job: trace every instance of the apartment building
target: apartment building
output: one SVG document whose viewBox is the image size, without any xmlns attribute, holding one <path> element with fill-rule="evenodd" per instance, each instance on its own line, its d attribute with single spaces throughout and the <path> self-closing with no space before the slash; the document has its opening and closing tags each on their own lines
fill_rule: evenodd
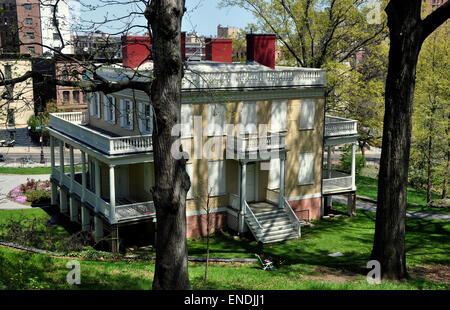
<svg viewBox="0 0 450 310">
<path fill-rule="evenodd" d="M 0 52 L 3 54 L 29 54 L 34 57 L 49 56 L 60 50 L 64 53 L 73 54 L 73 49 L 71 43 L 71 27 L 77 18 L 79 2 L 70 0 L 61 1 L 51 0 L 4 0 L 0 5 L 1 10 L 0 13 Z M 57 18 L 56 24 L 54 18 L 55 13 Z"/>
<path fill-rule="evenodd" d="M 351 175 L 336 174 L 330 165 L 325 176 L 322 168 L 324 146 L 356 142 L 356 121 L 324 116 L 326 78 L 324 70 L 303 68 L 279 67 L 270 68 L 273 59 L 267 59 L 267 52 L 276 50 L 260 44 L 252 44 L 257 50 L 249 53 L 254 57 L 245 63 L 190 62 L 182 83 L 181 132 L 180 143 L 188 154 L 187 169 L 192 185 L 187 196 L 187 237 L 205 236 L 208 216 L 212 229 L 229 229 L 240 234 L 250 232 L 256 240 L 266 243 L 281 241 L 300 237 L 302 226 L 313 220 L 320 219 L 324 211 L 324 198 L 334 194 L 354 195 L 355 187 L 354 163 Z M 130 234 L 154 234 L 156 220 L 151 188 L 155 181 L 152 142 L 154 119 L 150 99 L 142 92 L 128 89 L 110 94 L 94 93 L 88 96 L 89 111 L 50 114 L 52 204 L 58 204 L 61 212 L 80 224 L 83 231 L 91 232 L 97 242 L 105 238 L 110 241 L 112 250 L 116 252 Z M 104 79 L 114 82 L 133 76 L 134 71 L 110 67 L 99 72 Z M 77 148 L 81 153 L 81 172 L 75 173 L 74 152 Z M 140 79 L 151 79 L 152 71 L 150 62 L 148 71 L 140 70 Z M 248 37 L 250 41 L 273 42 L 255 34 Z M 70 166 L 64 167 L 64 157 L 69 156 Z M 211 208 L 205 212 L 206 201 Z"/>
</svg>

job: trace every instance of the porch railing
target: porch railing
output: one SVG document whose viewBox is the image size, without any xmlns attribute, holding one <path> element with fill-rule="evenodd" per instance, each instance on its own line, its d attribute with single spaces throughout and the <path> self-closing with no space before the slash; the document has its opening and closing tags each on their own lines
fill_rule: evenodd
<svg viewBox="0 0 450 310">
<path fill-rule="evenodd" d="M 326 116 L 325 119 L 325 134 L 324 132 L 325 137 L 331 137 L 351 135 L 357 135 L 357 121 L 340 117 L 332 116 Z"/>
<path fill-rule="evenodd" d="M 69 113 L 54 113 L 50 114 L 50 127 L 85 143 L 109 155 L 125 154 L 129 153 L 144 152 L 152 151 L 152 135 L 141 135 L 129 136 L 111 137 L 88 127 L 84 126 L 88 122 L 87 119 L 86 112 L 71 112 Z"/>
<path fill-rule="evenodd" d="M 284 210 L 285 212 L 289 217 L 299 237 L 301 236 L 301 222 L 292 208 L 286 198 L 283 197 L 284 206 Z"/>
<path fill-rule="evenodd" d="M 352 175 L 337 171 L 331 171 L 331 172 L 330 176 L 326 170 L 325 170 L 323 174 L 323 178 L 322 182 L 323 186 L 323 191 L 325 194 L 335 192 L 346 190 L 352 190 L 352 179 L 353 181 Z"/>
</svg>

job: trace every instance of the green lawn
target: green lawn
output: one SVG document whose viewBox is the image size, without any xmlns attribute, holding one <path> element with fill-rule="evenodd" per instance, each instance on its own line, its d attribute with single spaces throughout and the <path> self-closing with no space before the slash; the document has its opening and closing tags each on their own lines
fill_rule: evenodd
<svg viewBox="0 0 450 310">
<path fill-rule="evenodd" d="M 254 253 L 263 253 L 277 261 L 282 260 L 281 266 L 274 272 L 263 271 L 255 265 L 223 264 L 213 264 L 210 269 L 210 281 L 206 284 L 201 280 L 204 270 L 204 263 L 189 263 L 189 270 L 192 286 L 196 289 L 450 289 L 448 277 L 443 280 L 432 280 L 416 272 L 417 268 L 431 267 L 443 269 L 450 273 L 450 222 L 415 219 L 407 219 L 407 262 L 410 269 L 411 279 L 403 283 L 387 282 L 372 286 L 365 282 L 365 266 L 369 258 L 372 243 L 375 213 L 360 211 L 355 218 L 332 218 L 319 221 L 311 228 L 304 228 L 302 238 L 285 242 L 260 246 L 256 242 L 244 239 L 238 240 L 227 234 L 217 236 L 211 240 L 211 255 L 217 257 L 254 257 Z M 66 284 L 65 279 L 68 271 L 65 267 L 67 259 L 57 258 L 15 251 L 0 246 L 0 287 L 26 289 L 69 289 L 73 288 L 88 289 L 147 289 L 151 287 L 154 263 L 145 261 L 81 261 L 81 285 L 76 287 Z M 22 210 L 16 216 L 13 211 L 0 211 L 0 223 L 5 223 L 10 217 L 29 218 L 47 216 L 41 209 Z M 206 240 L 202 239 L 190 239 L 189 244 L 189 256 L 204 256 Z M 345 255 L 341 257 L 331 257 L 327 254 L 339 251 Z"/>
<path fill-rule="evenodd" d="M 407 202 L 413 204 L 408 204 L 407 211 L 414 212 L 438 213 L 445 214 L 450 214 L 450 209 L 437 208 L 433 208 L 427 207 L 426 198 L 426 191 L 409 187 L 408 186 L 407 193 Z M 378 180 L 374 177 L 366 176 L 361 175 L 356 177 L 357 195 L 364 196 L 373 199 L 377 199 Z M 440 198 L 437 194 L 433 194 L 431 199 L 438 199 Z"/>
<path fill-rule="evenodd" d="M 15 174 L 26 175 L 47 174 L 51 174 L 51 167 L 29 167 L 25 168 L 17 167 L 0 167 L 0 174 Z"/>
<path fill-rule="evenodd" d="M 13 174 L 28 175 L 47 174 L 51 174 L 51 167 L 0 167 L 0 174 Z M 81 172 L 82 170 L 81 165 L 75 165 L 75 172 Z M 65 165 L 64 169 L 66 173 L 70 173 L 70 167 Z"/>
</svg>

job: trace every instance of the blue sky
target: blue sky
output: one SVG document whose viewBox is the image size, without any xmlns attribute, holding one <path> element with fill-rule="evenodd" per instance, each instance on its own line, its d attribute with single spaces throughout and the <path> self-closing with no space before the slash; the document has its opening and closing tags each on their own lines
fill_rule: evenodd
<svg viewBox="0 0 450 310">
<path fill-rule="evenodd" d="M 218 8 L 219 0 L 186 0 L 186 5 L 187 11 L 183 19 L 182 31 L 195 31 L 201 35 L 211 36 L 216 34 L 218 25 L 243 28 L 249 23 L 255 22 L 253 16 L 248 12 L 239 8 Z M 80 14 L 82 20 L 87 20 L 102 21 L 107 13 L 110 18 L 114 16 L 127 16 L 129 11 L 133 11 L 133 8 L 129 6 L 122 6 L 114 5 L 93 11 L 82 7 Z M 81 0 L 81 2 L 95 5 L 101 2 L 98 0 Z M 134 22 L 142 25 L 146 23 L 143 18 L 139 18 Z M 113 30 L 101 29 L 106 32 L 114 32 Z"/>
</svg>

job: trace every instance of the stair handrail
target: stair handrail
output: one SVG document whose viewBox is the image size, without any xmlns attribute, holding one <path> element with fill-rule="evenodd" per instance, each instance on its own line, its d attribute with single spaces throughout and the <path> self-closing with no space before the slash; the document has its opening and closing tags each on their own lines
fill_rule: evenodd
<svg viewBox="0 0 450 310">
<path fill-rule="evenodd" d="M 261 230 L 262 228 L 262 227 L 260 223 L 251 209 L 246 201 L 244 201 L 245 206 L 246 210 L 246 214 L 250 214 L 250 215 L 256 223 Z"/>
<path fill-rule="evenodd" d="M 283 197 L 284 205 L 284 210 L 287 214 L 291 220 L 298 234 L 298 236 L 301 236 L 301 222 L 285 197 Z"/>
</svg>

